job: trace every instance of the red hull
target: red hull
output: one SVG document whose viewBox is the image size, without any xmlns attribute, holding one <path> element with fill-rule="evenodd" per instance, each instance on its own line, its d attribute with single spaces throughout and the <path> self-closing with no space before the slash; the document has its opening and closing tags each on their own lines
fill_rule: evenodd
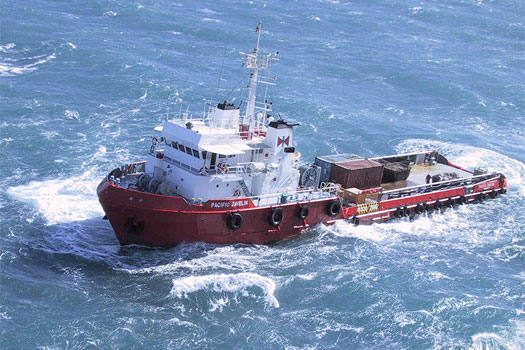
<svg viewBox="0 0 525 350">
<path fill-rule="evenodd" d="M 217 244 L 245 243 L 250 244 L 266 244 L 300 234 L 305 230 L 321 223 L 328 224 L 334 223 L 338 219 L 351 219 L 355 224 L 381 222 L 400 217 L 398 208 L 404 208 L 403 216 L 413 216 L 417 214 L 418 204 L 428 204 L 427 210 L 439 209 L 439 206 L 451 203 L 457 204 L 479 200 L 505 192 L 508 187 L 505 176 L 500 176 L 477 184 L 468 192 L 464 186 L 455 188 L 382 201 L 378 203 L 344 207 L 336 217 L 328 215 L 328 207 L 337 197 L 305 202 L 280 204 L 275 206 L 261 207 L 255 206 L 248 197 L 234 200 L 211 200 L 202 205 L 190 205 L 184 198 L 159 195 L 121 188 L 114 185 L 105 180 L 97 187 L 99 200 L 119 240 L 122 245 L 135 244 L 150 246 L 174 246 L 184 242 L 200 241 Z M 244 219 L 239 230 L 231 230 L 226 223 L 229 213 L 240 213 Z M 271 225 L 269 219 L 272 210 L 277 207 L 283 211 L 282 223 L 277 228 Z M 306 219 L 300 219 L 298 215 L 301 205 L 307 205 L 310 213 Z"/>
<path fill-rule="evenodd" d="M 191 242 L 200 241 L 217 244 L 245 243 L 250 244 L 263 244 L 277 241 L 299 234 L 308 228 L 323 223 L 332 223 L 337 219 L 344 219 L 342 211 L 335 217 L 328 216 L 327 207 L 337 197 L 298 203 L 291 203 L 268 207 L 255 207 L 249 199 L 240 199 L 233 201 L 210 201 L 204 205 L 191 205 L 182 198 L 158 195 L 124 189 L 103 181 L 97 189 L 99 200 L 121 244 L 137 244 L 151 246 L 174 246 L 183 242 Z M 239 212 L 243 218 L 243 222 L 239 230 L 232 230 L 226 225 L 228 214 Z M 269 216 L 274 207 L 282 208 L 283 214 L 282 224 L 276 228 L 269 223 Z M 298 212 L 301 205 L 309 206 L 309 216 L 305 220 L 298 218 Z M 230 205 L 240 203 L 249 203 L 241 207 Z M 229 208 L 224 209 L 224 203 L 230 203 Z M 214 203 L 223 208 L 212 208 Z"/>
</svg>

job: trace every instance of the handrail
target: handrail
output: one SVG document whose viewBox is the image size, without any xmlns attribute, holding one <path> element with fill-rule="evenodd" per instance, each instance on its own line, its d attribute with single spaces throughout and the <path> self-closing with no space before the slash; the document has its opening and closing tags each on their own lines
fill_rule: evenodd
<svg viewBox="0 0 525 350">
<path fill-rule="evenodd" d="M 311 188 L 299 190 L 293 190 L 273 193 L 255 196 L 245 197 L 252 201 L 256 206 L 282 204 L 287 203 L 291 196 L 293 202 L 314 200 L 317 199 L 326 198 L 330 196 L 337 196 L 337 191 L 339 187 L 336 185 L 323 188 Z"/>
<path fill-rule="evenodd" d="M 426 184 L 395 189 L 381 192 L 381 196 L 386 195 L 390 199 L 394 195 L 398 194 L 402 195 L 405 194 L 407 196 L 414 192 L 430 192 L 441 189 L 444 187 L 465 186 L 484 181 L 495 179 L 500 175 L 496 173 L 492 173 L 490 174 L 483 174 L 465 178 L 449 180 Z"/>
</svg>

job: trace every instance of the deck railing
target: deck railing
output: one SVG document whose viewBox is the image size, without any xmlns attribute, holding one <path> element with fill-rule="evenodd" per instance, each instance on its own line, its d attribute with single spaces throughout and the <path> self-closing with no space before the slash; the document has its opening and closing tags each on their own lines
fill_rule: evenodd
<svg viewBox="0 0 525 350">
<path fill-rule="evenodd" d="M 283 204 L 291 202 L 303 202 L 314 200 L 333 197 L 336 197 L 339 189 L 339 185 L 332 185 L 322 188 L 310 188 L 298 190 L 285 191 L 262 195 L 247 197 L 257 206 L 267 206 Z"/>
<path fill-rule="evenodd" d="M 483 174 L 465 178 L 449 180 L 426 184 L 384 191 L 380 194 L 380 200 L 386 200 L 409 196 L 416 194 L 427 193 L 449 188 L 470 186 L 484 181 L 496 179 L 501 175 L 496 173 L 492 173 L 490 174 Z"/>
</svg>

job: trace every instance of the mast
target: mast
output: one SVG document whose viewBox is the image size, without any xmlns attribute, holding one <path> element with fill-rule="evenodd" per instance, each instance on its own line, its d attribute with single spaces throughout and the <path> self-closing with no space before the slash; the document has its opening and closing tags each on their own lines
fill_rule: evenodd
<svg viewBox="0 0 525 350">
<path fill-rule="evenodd" d="M 258 82 L 275 86 L 275 83 L 259 81 L 259 71 L 269 69 L 269 65 L 272 54 L 263 54 L 259 55 L 259 48 L 262 29 L 262 24 L 260 21 L 256 29 L 257 35 L 257 40 L 255 49 L 250 53 L 240 52 L 246 56 L 242 67 L 250 69 L 250 81 L 248 87 L 248 92 L 247 105 L 243 123 L 248 127 L 248 139 L 252 139 L 255 130 L 256 120 L 255 112 L 257 107 L 256 104 L 256 91 Z M 257 121 L 258 123 L 263 121 Z"/>
</svg>

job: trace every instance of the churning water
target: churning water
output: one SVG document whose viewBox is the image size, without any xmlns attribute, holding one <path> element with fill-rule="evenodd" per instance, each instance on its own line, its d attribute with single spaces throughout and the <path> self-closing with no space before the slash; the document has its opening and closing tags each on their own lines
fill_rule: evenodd
<svg viewBox="0 0 525 350">
<path fill-rule="evenodd" d="M 159 1 L 7 1 L 1 4 L 0 73 L 1 94 L 0 147 L 0 246 L 0 348 L 5 349 L 394 349 L 525 349 L 525 181 L 525 30 L 523 1 L 454 0 L 344 1 Z M 263 47 L 282 54 L 273 71 L 280 79 L 271 94 L 276 112 L 303 125 L 296 131 L 296 146 L 310 162 L 317 155 L 351 151 L 368 157 L 436 147 L 457 164 L 500 171 L 508 176 L 511 191 L 497 199 L 428 216 L 357 228 L 346 222 L 316 228 L 299 237 L 266 246 L 186 244 L 170 249 L 120 247 L 96 200 L 95 186 L 108 171 L 123 163 L 145 158 L 153 128 L 182 107 L 199 114 L 204 97 L 242 102 L 248 77 L 240 67 L 239 50 L 251 50 L 255 43 L 254 29 L 260 19 L 264 25 Z"/>
</svg>

